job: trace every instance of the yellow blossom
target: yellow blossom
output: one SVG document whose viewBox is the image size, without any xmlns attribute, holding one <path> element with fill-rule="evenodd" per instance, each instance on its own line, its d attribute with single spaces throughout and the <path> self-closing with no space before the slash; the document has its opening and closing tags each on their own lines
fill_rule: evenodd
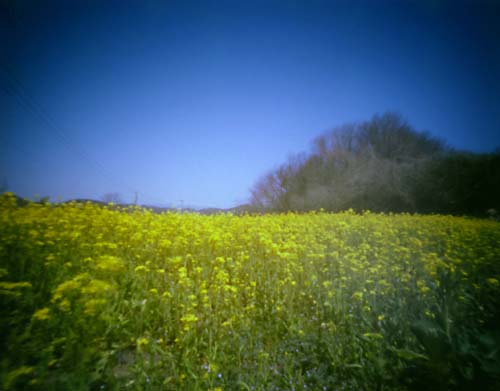
<svg viewBox="0 0 500 391">
<path fill-rule="evenodd" d="M 46 307 L 36 311 L 33 315 L 33 318 L 40 321 L 48 320 L 50 317 L 50 309 Z"/>
</svg>

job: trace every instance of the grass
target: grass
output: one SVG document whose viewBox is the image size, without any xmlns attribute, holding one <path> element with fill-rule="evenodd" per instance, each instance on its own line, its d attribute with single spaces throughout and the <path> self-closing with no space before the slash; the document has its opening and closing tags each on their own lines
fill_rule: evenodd
<svg viewBox="0 0 500 391">
<path fill-rule="evenodd" d="M 7 193 L 0 197 L 0 337 L 0 385 L 7 390 L 305 390 L 436 390 L 497 389 L 500 383 L 500 282 L 500 226 L 497 222 L 446 216 L 388 215 L 354 212 L 235 216 L 230 214 L 206 215 L 171 213 L 157 214 L 141 209 L 120 210 L 89 204 L 34 204 L 17 208 L 14 197 Z"/>
</svg>

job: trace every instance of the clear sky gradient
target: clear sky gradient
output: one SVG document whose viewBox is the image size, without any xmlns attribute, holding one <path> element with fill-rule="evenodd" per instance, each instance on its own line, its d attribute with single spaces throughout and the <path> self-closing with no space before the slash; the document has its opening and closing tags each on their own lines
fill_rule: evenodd
<svg viewBox="0 0 500 391">
<path fill-rule="evenodd" d="M 484 152 L 500 147 L 500 12 L 499 1 L 404 1 L 193 1 L 0 1 L 0 179 L 8 185 L 8 189 L 26 197 L 98 198 L 108 192 L 118 192 L 130 203 L 138 190 L 140 203 L 227 207 L 246 202 L 253 183 L 262 175 L 284 162 L 289 154 L 307 151 L 314 136 L 347 122 L 364 120 L 388 110 L 400 112 L 417 130 L 425 130 L 447 141 L 454 148 Z"/>
</svg>

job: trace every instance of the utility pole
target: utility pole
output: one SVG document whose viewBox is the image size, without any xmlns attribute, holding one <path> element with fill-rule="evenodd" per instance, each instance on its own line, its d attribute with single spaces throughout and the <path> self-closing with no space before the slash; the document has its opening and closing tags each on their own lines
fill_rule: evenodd
<svg viewBox="0 0 500 391">
<path fill-rule="evenodd" d="M 134 193 L 134 205 L 137 205 L 138 203 L 138 193 L 136 190 Z"/>
</svg>

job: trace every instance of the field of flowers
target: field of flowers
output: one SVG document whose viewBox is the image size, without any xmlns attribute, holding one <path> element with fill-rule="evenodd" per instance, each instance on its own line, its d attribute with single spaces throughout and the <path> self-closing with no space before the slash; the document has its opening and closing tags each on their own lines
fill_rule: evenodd
<svg viewBox="0 0 500 391">
<path fill-rule="evenodd" d="M 88 204 L 30 204 L 19 208 L 13 195 L 0 196 L 0 388 L 7 390 L 332 390 L 471 389 L 492 390 L 499 386 L 500 367 L 500 223 L 492 221 L 445 216 L 387 215 L 354 212 L 263 215 L 210 215 L 174 213 L 155 214 L 139 208 L 119 209 Z"/>
</svg>

